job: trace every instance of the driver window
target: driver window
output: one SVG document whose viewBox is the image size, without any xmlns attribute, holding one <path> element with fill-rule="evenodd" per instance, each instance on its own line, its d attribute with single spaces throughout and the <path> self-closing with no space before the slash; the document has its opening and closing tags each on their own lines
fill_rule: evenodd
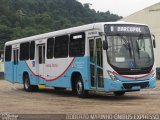
<svg viewBox="0 0 160 120">
<path fill-rule="evenodd" d="M 151 43 L 149 38 L 143 38 L 145 39 L 140 39 L 137 41 L 140 52 L 141 51 L 148 53 L 149 56 L 152 57 L 152 53 L 151 48 L 151 46 L 152 48 Z"/>
</svg>

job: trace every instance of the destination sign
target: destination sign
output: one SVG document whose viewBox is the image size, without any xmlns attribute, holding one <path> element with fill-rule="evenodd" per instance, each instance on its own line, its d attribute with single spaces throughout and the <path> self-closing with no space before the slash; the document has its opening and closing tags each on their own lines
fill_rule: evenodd
<svg viewBox="0 0 160 120">
<path fill-rule="evenodd" d="M 124 32 L 137 32 L 141 33 L 142 31 L 141 32 L 141 27 L 128 27 L 116 26 L 118 27 L 111 26 L 110 28 L 113 33 L 113 31 Z"/>
<path fill-rule="evenodd" d="M 149 34 L 150 33 L 148 27 L 143 25 L 105 25 L 105 33 L 110 34 L 108 35 L 121 34 Z"/>
<path fill-rule="evenodd" d="M 73 36 L 73 39 L 81 39 L 82 37 L 82 35 L 77 35 Z"/>
<path fill-rule="evenodd" d="M 85 33 L 84 32 L 80 32 L 80 33 L 71 34 L 70 38 L 73 40 L 81 39 L 85 39 Z"/>
</svg>

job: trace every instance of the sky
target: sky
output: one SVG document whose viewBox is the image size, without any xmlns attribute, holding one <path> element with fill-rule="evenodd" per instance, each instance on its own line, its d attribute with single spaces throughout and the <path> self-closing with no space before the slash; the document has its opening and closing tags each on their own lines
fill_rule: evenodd
<svg viewBox="0 0 160 120">
<path fill-rule="evenodd" d="M 160 0 L 78 0 L 79 2 L 84 3 L 91 3 L 90 7 L 91 9 L 95 9 L 97 11 L 105 12 L 109 10 L 112 13 L 117 14 L 121 16 L 125 17 L 131 14 L 133 14 L 133 13 L 143 9 L 147 7 L 155 4 L 160 2 Z"/>
</svg>

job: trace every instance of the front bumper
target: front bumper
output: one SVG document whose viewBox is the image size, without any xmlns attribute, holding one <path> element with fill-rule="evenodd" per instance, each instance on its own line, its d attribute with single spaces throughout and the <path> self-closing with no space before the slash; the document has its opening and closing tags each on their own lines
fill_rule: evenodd
<svg viewBox="0 0 160 120">
<path fill-rule="evenodd" d="M 115 81 L 107 79 L 104 80 L 105 91 L 136 91 L 142 89 L 151 88 L 155 88 L 156 86 L 156 78 L 154 77 L 150 78 L 152 79 L 146 80 L 137 80 L 133 81 L 133 80 L 125 82 L 123 82 L 119 80 L 115 80 Z"/>
</svg>

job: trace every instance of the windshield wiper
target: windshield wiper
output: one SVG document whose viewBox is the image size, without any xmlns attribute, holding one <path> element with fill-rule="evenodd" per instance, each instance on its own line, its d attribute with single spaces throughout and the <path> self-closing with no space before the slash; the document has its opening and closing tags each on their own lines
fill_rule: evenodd
<svg viewBox="0 0 160 120">
<path fill-rule="evenodd" d="M 141 48 L 140 50 L 138 43 L 136 42 L 137 49 L 136 50 L 138 54 L 139 60 L 140 58 L 140 52 Z"/>
<path fill-rule="evenodd" d="M 141 34 L 138 36 L 138 40 L 136 42 L 137 49 L 136 49 L 138 54 L 139 60 L 140 58 L 140 50 L 141 50 L 139 46 L 138 41 L 141 39 L 143 39 L 143 34 Z M 139 41 L 141 42 L 143 41 Z M 141 44 L 143 43 L 139 43 Z"/>
<path fill-rule="evenodd" d="M 125 44 L 124 43 L 125 47 L 129 50 L 130 57 L 132 58 L 131 50 L 131 46 L 130 45 L 129 40 L 128 40 L 123 36 L 119 34 L 116 35 L 119 36 L 120 36 L 122 40 L 123 40 Z"/>
</svg>

